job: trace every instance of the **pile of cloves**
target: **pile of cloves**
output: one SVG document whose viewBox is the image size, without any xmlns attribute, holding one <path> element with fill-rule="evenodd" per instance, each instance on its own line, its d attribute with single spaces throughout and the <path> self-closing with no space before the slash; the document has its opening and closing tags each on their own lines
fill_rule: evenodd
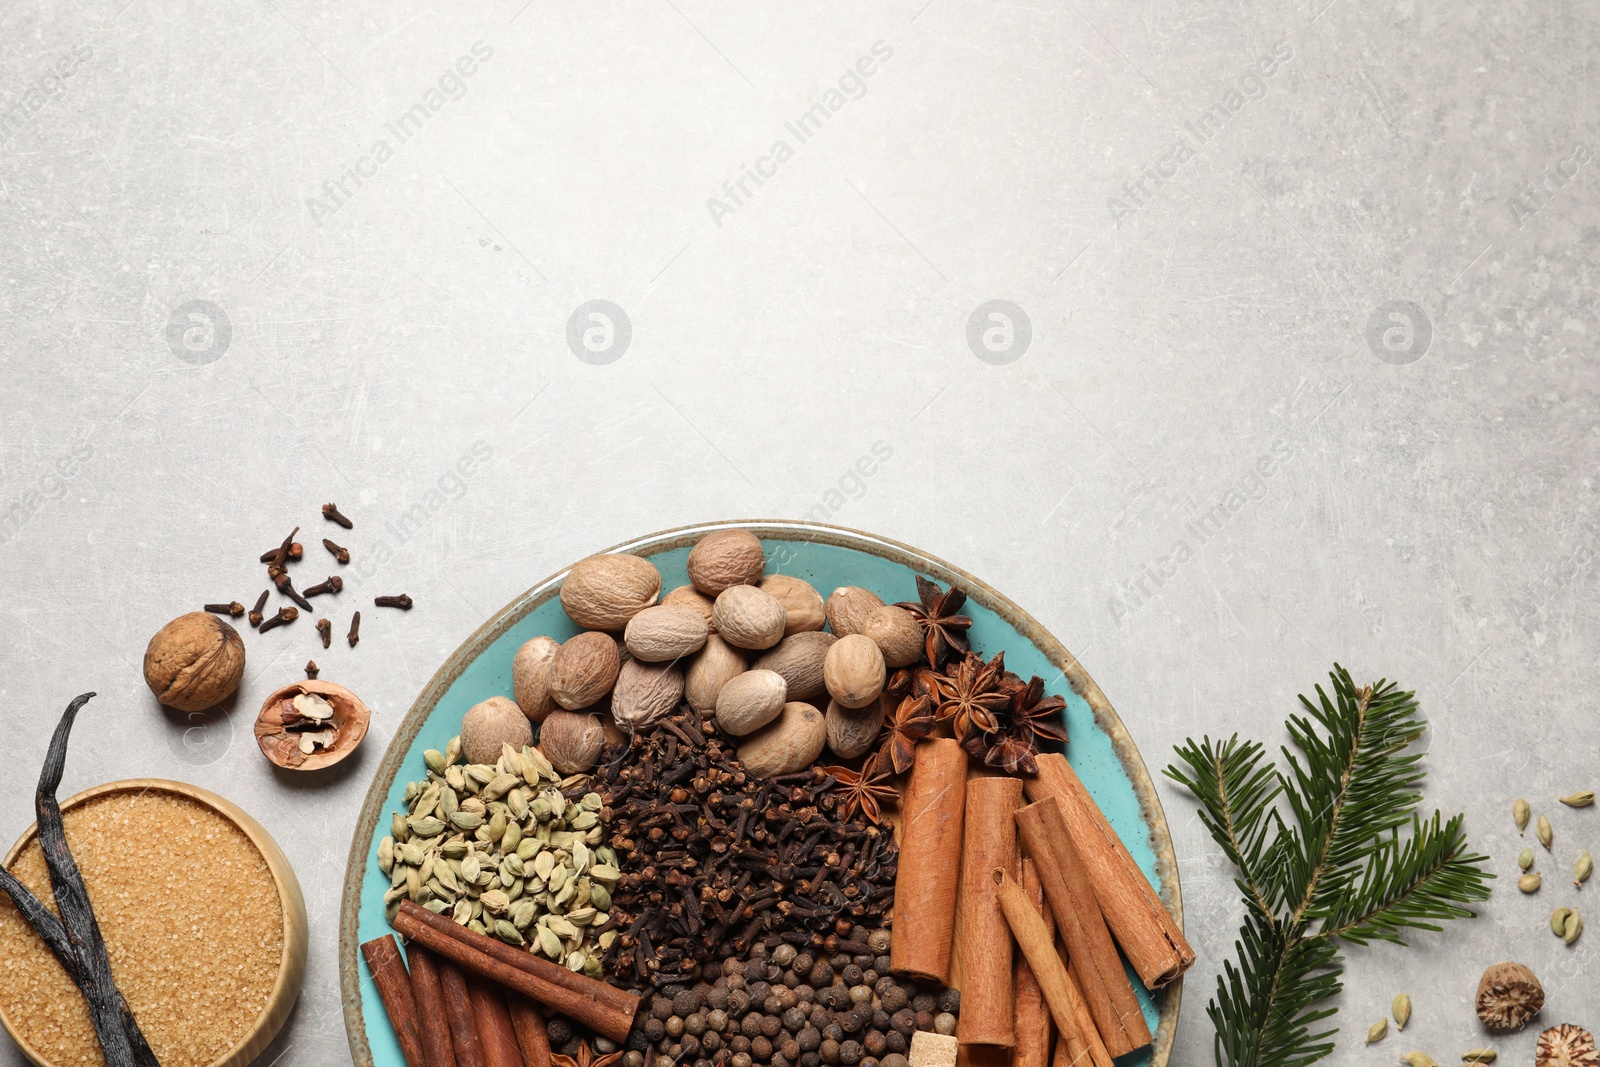
<svg viewBox="0 0 1600 1067">
<path fill-rule="evenodd" d="M 296 621 L 301 613 L 316 614 L 312 599 L 342 593 L 346 584 L 340 575 L 330 575 L 322 582 L 297 590 L 289 573 L 289 564 L 303 560 L 305 545 L 295 539 L 301 528 L 296 526 L 276 548 L 261 553 L 258 560 L 265 565 L 271 586 L 263 590 L 249 612 L 240 601 L 204 604 L 204 611 L 235 617 L 246 615 L 251 627 L 263 633 Z M 347 530 L 353 529 L 353 522 L 333 503 L 326 503 L 321 508 L 323 518 Z M 414 605 L 408 594 L 376 596 L 373 605 L 408 610 Z M 351 559 L 349 549 L 323 537 L 322 544 L 329 554 L 340 566 L 347 565 Z M 332 621 L 326 617 L 317 620 L 316 629 L 324 649 L 332 647 Z M 360 639 L 361 611 L 354 611 L 346 638 L 350 647 L 354 647 Z M 271 614 L 266 613 L 268 602 L 274 590 L 292 602 Z"/>
</svg>

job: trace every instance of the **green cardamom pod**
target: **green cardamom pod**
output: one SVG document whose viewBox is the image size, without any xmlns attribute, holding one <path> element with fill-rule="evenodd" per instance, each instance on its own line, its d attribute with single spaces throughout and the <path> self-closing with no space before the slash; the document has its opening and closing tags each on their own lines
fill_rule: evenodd
<svg viewBox="0 0 1600 1067">
<path fill-rule="evenodd" d="M 433 749 L 427 749 L 423 755 L 424 761 L 429 770 L 436 774 L 443 774 L 447 765 L 443 753 Z"/>
<path fill-rule="evenodd" d="M 1532 867 L 1534 859 L 1534 855 L 1531 848 L 1525 847 L 1519 852 L 1518 859 L 1518 864 L 1521 870 L 1525 872 Z"/>
<path fill-rule="evenodd" d="M 1519 889 L 1526 894 L 1531 894 L 1537 892 L 1541 886 L 1541 877 L 1538 872 L 1531 872 L 1520 877 L 1517 884 Z"/>
<path fill-rule="evenodd" d="M 1394 998 L 1391 1005 L 1393 1016 L 1397 1024 L 1397 1029 L 1403 1031 L 1410 1020 L 1412 1012 L 1412 1003 L 1409 995 L 1402 993 Z"/>
<path fill-rule="evenodd" d="M 450 823 L 460 830 L 467 831 L 475 830 L 483 824 L 481 816 L 473 812 L 458 809 L 450 818 Z"/>
<path fill-rule="evenodd" d="M 1527 801 L 1519 798 L 1513 805 L 1513 815 L 1520 834 L 1526 830 L 1531 814 L 1531 808 Z"/>
<path fill-rule="evenodd" d="M 461 899 L 455 903 L 452 916 L 454 922 L 459 925 L 465 925 L 472 919 L 473 909 L 471 900 Z"/>
<path fill-rule="evenodd" d="M 536 930 L 537 943 L 539 951 L 548 958 L 552 960 L 558 960 L 562 958 L 563 949 L 560 939 L 546 927 L 540 925 Z"/>
<path fill-rule="evenodd" d="M 1588 790 L 1583 790 L 1560 798 L 1561 803 L 1570 807 L 1586 807 L 1595 803 L 1595 792 Z"/>
<path fill-rule="evenodd" d="M 1437 1062 L 1424 1052 L 1418 1051 L 1412 1051 L 1401 1056 L 1400 1061 L 1411 1067 L 1438 1067 Z"/>
<path fill-rule="evenodd" d="M 397 843 L 406 841 L 411 835 L 410 827 L 404 816 L 396 812 L 392 814 L 391 833 Z"/>
<path fill-rule="evenodd" d="M 395 855 L 395 843 L 392 836 L 386 836 L 382 840 L 377 851 L 377 859 L 378 865 L 383 874 L 388 875 L 392 872 Z"/>
<path fill-rule="evenodd" d="M 1497 1052 L 1490 1048 L 1477 1048 L 1462 1054 L 1462 1063 L 1493 1063 L 1497 1058 Z"/>
<path fill-rule="evenodd" d="M 1541 814 L 1537 821 L 1536 831 L 1538 839 L 1547 850 L 1551 849 L 1553 838 L 1553 829 L 1545 815 Z"/>
<path fill-rule="evenodd" d="M 462 746 L 460 736 L 455 736 L 448 743 L 445 752 L 445 757 L 446 763 L 452 765 L 458 762 L 461 758 Z"/>
<path fill-rule="evenodd" d="M 1550 926 L 1553 934 L 1559 937 L 1564 936 L 1566 922 L 1571 913 L 1571 909 L 1563 907 L 1554 910 L 1551 915 Z"/>
<path fill-rule="evenodd" d="M 1388 1027 L 1388 1019 L 1385 1017 L 1372 1024 L 1367 1031 L 1366 1043 L 1371 1044 L 1381 1040 L 1387 1035 Z"/>
<path fill-rule="evenodd" d="M 1574 885 L 1580 887 L 1588 880 L 1593 870 L 1593 862 L 1591 854 L 1587 850 L 1581 853 L 1574 866 Z"/>
<path fill-rule="evenodd" d="M 1580 914 L 1574 909 L 1567 918 L 1563 935 L 1563 939 L 1566 944 L 1570 945 L 1577 941 L 1583 930 L 1583 922 Z"/>
</svg>

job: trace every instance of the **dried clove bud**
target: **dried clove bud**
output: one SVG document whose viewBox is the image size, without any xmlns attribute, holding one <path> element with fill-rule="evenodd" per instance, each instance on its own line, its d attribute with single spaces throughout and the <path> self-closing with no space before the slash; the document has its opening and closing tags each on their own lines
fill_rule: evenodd
<svg viewBox="0 0 1600 1067">
<path fill-rule="evenodd" d="M 359 633 L 361 617 L 361 613 L 357 610 L 353 615 L 351 625 L 347 637 L 348 643 L 350 647 L 355 647 L 359 640 Z"/>
<path fill-rule="evenodd" d="M 319 669 L 314 660 L 308 660 L 305 668 L 305 672 L 308 680 L 314 680 L 318 677 Z"/>
<path fill-rule="evenodd" d="M 331 576 L 324 582 L 306 588 L 301 595 L 307 598 L 323 595 L 329 593 L 336 593 L 342 591 L 344 583 L 342 578 L 337 576 Z"/>
<path fill-rule="evenodd" d="M 324 538 L 322 542 L 324 546 L 336 559 L 340 564 L 347 564 L 350 558 L 348 549 L 338 545 L 330 539 Z"/>
<path fill-rule="evenodd" d="M 303 545 L 298 542 L 292 542 L 284 558 L 288 560 L 297 560 L 302 558 L 304 550 Z M 274 548 L 262 554 L 259 559 L 263 563 L 275 563 L 280 549 Z"/>
<path fill-rule="evenodd" d="M 251 627 L 259 627 L 263 619 L 263 611 L 270 594 L 270 589 L 263 590 L 254 606 L 249 613 L 248 617 Z"/>
<path fill-rule="evenodd" d="M 302 609 L 308 612 L 314 611 L 313 607 L 303 595 L 295 590 L 287 574 L 282 574 L 275 582 L 280 592 L 287 596 Z"/>
<path fill-rule="evenodd" d="M 326 650 L 331 644 L 331 620 L 324 618 L 317 621 L 316 628 L 321 637 L 323 646 Z"/>
<path fill-rule="evenodd" d="M 354 523 L 340 512 L 336 504 L 332 503 L 327 503 L 322 506 L 322 513 L 326 519 L 335 523 L 346 529 L 352 529 Z"/>
<path fill-rule="evenodd" d="M 275 569 L 281 569 L 292 549 L 293 539 L 299 528 L 295 527 L 283 541 L 269 561 L 269 574 Z"/>
<path fill-rule="evenodd" d="M 376 607 L 395 607 L 404 610 L 410 610 L 414 604 L 412 598 L 406 594 L 378 596 L 373 599 Z"/>
<path fill-rule="evenodd" d="M 295 621 L 299 615 L 299 609 L 292 607 L 285 607 L 280 609 L 277 615 L 264 620 L 259 627 L 259 631 L 264 633 L 274 628 Z"/>
<path fill-rule="evenodd" d="M 205 611 L 217 614 L 224 614 L 235 617 L 245 614 L 245 607 L 239 602 L 235 601 L 230 603 L 216 603 L 203 605 Z"/>
</svg>

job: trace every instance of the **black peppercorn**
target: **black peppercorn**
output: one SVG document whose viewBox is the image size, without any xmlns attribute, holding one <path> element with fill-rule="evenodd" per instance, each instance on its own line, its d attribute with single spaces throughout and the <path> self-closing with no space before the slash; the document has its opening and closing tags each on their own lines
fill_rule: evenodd
<svg viewBox="0 0 1600 1067">
<path fill-rule="evenodd" d="M 882 1008 L 892 1015 L 908 1007 L 909 1000 L 905 989 L 897 984 L 891 984 L 889 988 L 879 991 Z"/>
<path fill-rule="evenodd" d="M 908 1008 L 903 1008 L 891 1014 L 890 1024 L 895 1032 L 907 1037 L 917 1029 L 916 1013 Z"/>
<path fill-rule="evenodd" d="M 805 1026 L 809 1014 L 799 1006 L 790 1008 L 782 1014 L 783 1028 L 796 1033 Z"/>
<path fill-rule="evenodd" d="M 664 996 L 655 996 L 651 1002 L 651 1016 L 663 1022 L 673 1014 L 672 1000 Z"/>
<path fill-rule="evenodd" d="M 846 986 L 853 986 L 860 985 L 863 980 L 863 967 L 851 963 L 840 969 L 840 976 Z"/>
<path fill-rule="evenodd" d="M 874 1028 L 868 1031 L 864 1036 L 862 1040 L 864 1051 L 871 1056 L 881 1056 L 886 1050 L 886 1035 L 879 1029 Z"/>
<path fill-rule="evenodd" d="M 802 952 L 797 954 L 792 962 L 792 967 L 797 973 L 804 974 L 808 973 L 814 965 L 815 961 L 814 957 L 808 952 Z M 815 985 L 820 983 L 811 983 Z"/>
<path fill-rule="evenodd" d="M 769 1062 L 773 1052 L 771 1042 L 766 1036 L 758 1036 L 752 1039 L 751 1048 L 752 1059 L 759 1063 Z"/>
<path fill-rule="evenodd" d="M 729 1000 L 729 991 L 727 987 L 719 982 L 708 993 L 706 998 L 708 1006 L 714 1009 L 727 1009 Z"/>
<path fill-rule="evenodd" d="M 742 990 L 734 990 L 729 996 L 727 1009 L 730 1015 L 737 1016 L 743 1016 L 750 1010 L 751 1002 L 750 996 Z"/>
<path fill-rule="evenodd" d="M 934 1021 L 935 1017 L 933 1013 L 928 1011 L 919 1011 L 915 1013 L 916 1029 L 926 1031 L 930 1031 L 934 1030 Z"/>
<path fill-rule="evenodd" d="M 954 1014 L 959 1014 L 961 998 L 960 989 L 949 988 L 942 991 L 938 999 L 938 1011 Z"/>
<path fill-rule="evenodd" d="M 890 1018 L 889 1013 L 880 1009 L 874 1009 L 869 1025 L 873 1029 L 886 1032 L 890 1027 Z"/>
<path fill-rule="evenodd" d="M 781 976 L 781 980 L 784 985 L 792 989 L 802 985 L 802 977 L 792 969 L 784 971 Z"/>
<path fill-rule="evenodd" d="M 897 1030 L 891 1030 L 885 1034 L 887 1054 L 905 1054 L 909 1045 L 908 1036 Z"/>
<path fill-rule="evenodd" d="M 846 1040 L 839 1045 L 839 1060 L 843 1067 L 857 1067 L 861 1060 L 863 1051 L 861 1043 L 854 1040 Z"/>
<path fill-rule="evenodd" d="M 687 1017 L 700 1009 L 702 998 L 699 992 L 691 989 L 682 991 L 675 996 L 672 1003 L 673 1014 Z"/>
<path fill-rule="evenodd" d="M 748 1055 L 751 1045 L 751 1039 L 742 1034 L 738 1034 L 730 1039 L 729 1046 L 734 1054 L 735 1060 L 740 1053 Z"/>
<path fill-rule="evenodd" d="M 843 1029 L 836 1021 L 823 1028 L 822 1034 L 825 1041 L 830 1040 L 837 1042 L 843 1040 L 844 1036 Z"/>
<path fill-rule="evenodd" d="M 573 1028 L 570 1020 L 563 1016 L 557 1015 L 551 1017 L 547 1023 L 547 1036 L 553 1048 L 563 1045 L 573 1038 Z"/>
<path fill-rule="evenodd" d="M 789 1037 L 782 1041 L 779 1047 L 779 1051 L 788 1061 L 793 1062 L 798 1059 L 801 1051 L 797 1040 L 793 1037 Z"/>
<path fill-rule="evenodd" d="M 662 1041 L 666 1035 L 665 1023 L 659 1019 L 652 1017 L 644 1023 L 643 1032 L 649 1042 L 654 1043 Z"/>
<path fill-rule="evenodd" d="M 814 1026 L 805 1026 L 797 1032 L 796 1040 L 802 1052 L 811 1052 L 817 1050 L 822 1040 L 820 1029 Z"/>
<path fill-rule="evenodd" d="M 912 998 L 911 1004 L 912 1010 L 918 1013 L 926 1012 L 931 1014 L 936 1011 L 938 1004 L 937 997 L 930 993 L 919 993 Z"/>
<path fill-rule="evenodd" d="M 889 974 L 892 970 L 892 966 L 891 957 L 887 955 L 880 955 L 874 959 L 874 967 L 882 974 Z"/>
</svg>

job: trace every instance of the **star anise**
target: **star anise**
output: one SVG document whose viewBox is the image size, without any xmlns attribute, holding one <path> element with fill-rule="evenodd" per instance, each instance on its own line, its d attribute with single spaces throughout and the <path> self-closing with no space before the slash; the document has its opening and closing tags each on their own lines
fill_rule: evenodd
<svg viewBox="0 0 1600 1067">
<path fill-rule="evenodd" d="M 849 818 L 858 811 L 874 824 L 882 823 L 882 806 L 897 802 L 900 792 L 890 781 L 892 774 L 887 768 L 879 769 L 879 753 L 873 753 L 866 758 L 859 772 L 844 766 L 831 766 L 824 769 L 840 783 L 836 813 L 841 820 Z"/>
<path fill-rule="evenodd" d="M 623 1053 L 617 1052 L 597 1057 L 588 1042 L 583 1040 L 580 1044 L 577 1056 L 556 1054 L 551 1057 L 552 1067 L 613 1067 L 621 1061 Z"/>
<path fill-rule="evenodd" d="M 925 654 L 930 665 L 938 670 L 951 650 L 966 653 L 969 648 L 966 632 L 973 622 L 969 617 L 958 614 L 966 599 L 965 593 L 953 586 L 948 590 L 941 590 L 937 584 L 918 575 L 916 581 L 920 602 L 902 602 L 897 605 L 911 613 L 923 630 L 925 637 Z"/>
<path fill-rule="evenodd" d="M 908 696 L 902 698 L 886 721 L 882 750 L 895 774 L 905 773 L 914 763 L 916 742 L 929 735 L 936 726 L 937 721 L 933 712 L 932 699 L 928 695 Z"/>
<path fill-rule="evenodd" d="M 964 741 L 971 732 L 993 733 L 1001 730 L 1002 724 L 996 713 L 1011 703 L 1010 695 L 999 687 L 1005 673 L 1003 652 L 997 653 L 987 664 L 977 655 L 967 651 L 948 673 L 937 677 L 938 718 L 950 720 L 957 739 Z"/>
<path fill-rule="evenodd" d="M 1014 775 L 1020 774 L 1031 776 L 1037 774 L 1036 751 L 1032 744 L 1011 733 L 985 735 L 976 733 L 970 735 L 964 745 L 969 754 L 976 758 L 981 758 L 986 765 Z"/>
<path fill-rule="evenodd" d="M 1060 696 L 1043 696 L 1043 680 L 1035 675 L 1027 685 L 1012 694 L 1007 714 L 1010 721 L 1008 730 L 1037 749 L 1046 740 L 1065 743 L 1068 738 L 1063 713 L 1067 702 Z"/>
<path fill-rule="evenodd" d="M 939 673 L 921 662 L 914 665 L 898 669 L 891 674 L 885 687 L 885 692 L 896 697 L 929 695 L 936 698 Z"/>
</svg>

